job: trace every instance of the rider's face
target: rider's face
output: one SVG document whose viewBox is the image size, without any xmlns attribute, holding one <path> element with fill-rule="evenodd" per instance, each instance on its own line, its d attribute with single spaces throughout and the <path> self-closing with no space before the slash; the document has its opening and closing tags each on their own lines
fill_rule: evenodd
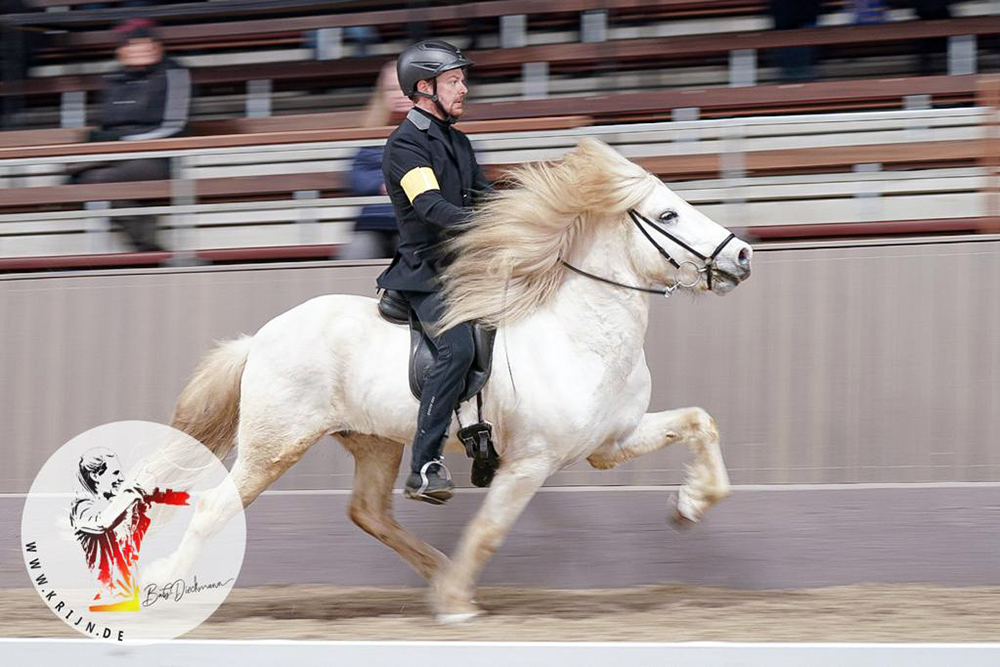
<svg viewBox="0 0 1000 667">
<path fill-rule="evenodd" d="M 454 69 L 446 72 L 437 77 L 437 92 L 440 103 L 444 110 L 453 117 L 458 118 L 464 114 L 464 100 L 468 92 L 464 70 L 460 69 Z"/>
</svg>

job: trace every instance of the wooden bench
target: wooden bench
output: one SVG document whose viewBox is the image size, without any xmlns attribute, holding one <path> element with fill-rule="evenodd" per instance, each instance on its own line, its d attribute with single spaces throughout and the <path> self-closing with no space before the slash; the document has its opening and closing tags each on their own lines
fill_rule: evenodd
<svg viewBox="0 0 1000 667">
<path fill-rule="evenodd" d="M 833 174 L 852 172 L 858 164 L 877 164 L 884 170 L 979 168 L 988 154 L 988 145 L 980 139 L 919 142 L 747 151 L 736 156 L 717 153 L 697 153 L 633 157 L 635 161 L 653 173 L 673 183 L 695 180 L 733 178 L 734 163 L 739 165 L 738 179 L 751 179 L 769 175 L 822 173 L 829 177 Z M 188 198 L 196 202 L 284 199 L 292 209 L 292 194 L 300 192 L 313 192 L 317 198 L 346 196 L 344 171 L 305 171 L 264 175 L 202 177 L 186 181 L 160 181 L 98 185 L 69 185 L 10 188 L 3 190 L 3 203 L 0 210 L 13 213 L 43 206 L 49 208 L 108 200 L 167 201 L 173 199 L 182 203 Z M 508 164 L 493 163 L 485 166 L 488 177 L 497 178 L 508 168 Z M 963 185 L 958 188 L 975 193 L 982 187 Z M 837 197 L 851 196 L 841 190 Z M 938 186 L 939 192 L 948 189 Z"/>
<path fill-rule="evenodd" d="M 688 89 L 578 97 L 571 100 L 553 98 L 471 104 L 462 125 L 465 132 L 496 131 L 498 126 L 477 125 L 478 121 L 509 122 L 511 129 L 543 129 L 565 112 L 568 104 L 578 113 L 598 124 L 671 119 L 677 109 L 683 109 L 689 118 L 712 118 L 906 108 L 913 99 L 932 106 L 971 105 L 984 98 L 984 81 L 991 80 L 989 76 L 969 75 L 896 78 L 763 86 L 729 89 Z M 188 133 L 193 136 L 232 135 L 260 135 L 265 133 L 349 128 L 357 123 L 357 111 L 192 121 Z M 0 132 L 0 149 L 78 143 L 86 139 L 86 127 Z M 7 152 L 0 155 L 13 158 L 17 153 Z M 267 141 L 264 137 L 255 136 L 251 141 Z"/>
<path fill-rule="evenodd" d="M 148 150 L 178 150 L 370 139 L 385 139 L 395 127 L 360 128 L 353 125 L 358 115 L 352 112 L 300 116 L 232 119 L 191 123 L 189 133 L 182 137 L 140 142 L 110 142 L 84 143 L 87 128 L 0 132 L 0 160 L 90 155 L 97 156 L 110 153 L 137 152 Z M 592 124 L 592 119 L 583 115 L 492 118 L 462 122 L 462 130 L 468 134 L 504 132 L 525 132 L 583 127 Z"/>
<path fill-rule="evenodd" d="M 493 1 L 398 9 L 376 7 L 359 11 L 343 11 L 344 4 L 322 6 L 323 12 L 309 16 L 288 17 L 287 13 L 321 8 L 314 4 L 284 3 L 279 10 L 285 14 L 279 21 L 263 12 L 257 19 L 232 21 L 232 16 L 241 16 L 249 5 L 245 2 L 190 3 L 184 11 L 181 7 L 144 9 L 143 15 L 175 20 L 181 10 L 186 21 L 212 19 L 212 23 L 167 24 L 161 29 L 164 40 L 170 49 L 217 47 L 233 41 L 243 44 L 272 44 L 283 39 L 297 40 L 307 31 L 358 26 L 401 27 L 415 21 L 424 22 L 438 37 L 451 32 L 461 34 L 469 22 L 523 15 L 532 26 L 552 24 L 551 18 L 561 19 L 558 24 L 580 28 L 581 14 L 600 12 L 606 15 L 606 23 L 635 20 L 647 23 L 653 20 L 673 20 L 746 16 L 768 16 L 767 0 L 562 0 L 546 3 L 536 3 L 523 0 L 491 0 Z M 111 52 L 115 45 L 115 37 L 109 29 L 83 32 L 71 32 L 57 38 L 48 50 L 52 53 L 61 51 L 76 56 L 85 51 Z M 9 20 L 18 25 L 47 25 L 58 27 L 82 22 L 87 16 L 79 14 L 51 13 L 45 16 L 34 14 L 12 16 Z M 846 2 L 828 2 L 828 9 L 843 9 Z M 905 0 L 899 0 L 896 4 L 905 6 Z"/>
<path fill-rule="evenodd" d="M 143 8 L 142 15 L 163 21 L 163 37 L 169 47 L 193 43 L 216 44 L 218 39 L 252 39 L 268 35 L 330 28 L 375 25 L 381 27 L 400 26 L 417 21 L 424 23 L 437 34 L 447 25 L 464 27 L 468 21 L 492 19 L 508 16 L 525 15 L 532 25 L 547 24 L 552 17 L 568 18 L 579 27 L 580 14 L 586 12 L 607 12 L 609 19 L 634 16 L 641 12 L 642 19 L 685 19 L 695 17 L 727 17 L 767 14 L 767 0 L 558 0 L 554 2 L 538 3 L 522 0 L 495 0 L 416 7 L 396 8 L 403 3 L 292 2 L 270 3 L 237 1 L 199 2 L 180 5 Z M 7 22 L 23 26 L 46 26 L 58 28 L 113 23 L 122 12 L 98 10 L 98 11 L 33 13 L 7 16 Z M 57 41 L 58 46 L 105 49 L 113 47 L 114 39 L 109 29 L 72 33 Z M 230 19 L 249 14 L 256 15 L 256 19 L 236 21 Z M 269 5 L 271 14 L 281 15 L 279 24 L 264 6 Z M 36 5 L 52 4 L 52 0 L 39 0 Z M 311 12 L 310 16 L 287 16 Z M 177 25 L 178 19 L 190 23 Z M 76 0 L 76 4 L 82 4 L 87 0 Z"/>
<path fill-rule="evenodd" d="M 739 56 L 750 66 L 747 55 L 774 48 L 807 45 L 833 47 L 871 46 L 875 44 L 908 44 L 921 39 L 964 36 L 970 38 L 1000 34 L 1000 15 L 951 19 L 946 21 L 912 21 L 875 25 L 839 26 L 783 31 L 761 31 L 727 34 L 724 40 L 715 35 L 696 35 L 614 40 L 602 42 L 581 42 L 477 51 L 471 54 L 477 63 L 477 78 L 506 77 L 519 74 L 527 63 L 547 63 L 550 72 L 573 72 L 628 67 L 641 69 L 662 67 L 672 63 Z M 253 79 L 270 80 L 276 85 L 298 85 L 321 82 L 326 86 L 341 86 L 371 84 L 386 59 L 383 55 L 304 62 L 261 63 L 253 67 Z M 94 91 L 102 85 L 97 75 L 36 78 L 23 82 L 24 93 L 30 95 L 51 95 L 69 91 Z M 203 88 L 246 82 L 248 68 L 244 65 L 228 65 L 193 69 L 192 80 Z"/>
<path fill-rule="evenodd" d="M 906 222 L 917 210 L 935 219 L 947 216 L 965 221 L 961 224 L 994 224 L 984 196 L 996 174 L 994 143 L 967 131 L 991 120 L 980 110 L 787 119 L 752 119 L 738 123 L 746 146 L 762 146 L 736 155 L 724 153 L 726 136 L 736 121 L 710 121 L 599 128 L 587 132 L 606 137 L 648 169 L 674 183 L 680 193 L 718 220 L 731 224 L 733 187 L 747 203 L 739 226 L 780 227 L 796 220 L 821 225 L 858 224 L 858 208 L 872 208 L 855 198 L 856 191 L 882 192 L 879 209 L 863 216 Z M 344 201 L 343 173 L 317 162 L 318 171 L 293 171 L 307 159 L 346 161 L 352 149 L 337 148 L 335 129 L 311 132 L 273 134 L 267 137 L 273 149 L 265 155 L 254 137 L 181 138 L 132 145 L 106 144 L 106 151 L 196 148 L 199 141 L 230 148 L 214 157 L 207 153 L 191 167 L 192 180 L 179 182 L 14 188 L 3 190 L 0 230 L 0 254 L 5 233 L 48 234 L 55 244 L 58 234 L 86 235 L 85 217 L 103 215 L 78 211 L 25 214 L 16 212 L 37 207 L 79 207 L 83 202 L 121 199 L 174 203 L 159 210 L 198 227 L 198 238 L 217 247 L 241 236 L 246 228 L 254 245 L 273 244 L 280 238 L 291 244 L 314 245 L 301 238 L 297 211 L 316 211 L 316 228 L 335 239 L 342 238 L 360 203 Z M 564 127 L 525 133 L 495 133 L 478 136 L 489 174 L 496 176 L 512 162 L 553 157 L 572 145 L 579 131 Z M 85 154 L 101 144 L 7 150 L 7 158 L 47 160 Z M 213 174 L 238 174 L 242 163 L 253 173 L 254 162 L 276 166 L 276 173 L 221 177 Z M 853 173 L 859 164 L 878 164 L 884 172 Z M 940 140 L 920 141 L 906 135 L 911 125 L 917 137 L 932 133 Z M 278 211 L 253 224 L 258 209 Z M 250 140 L 241 159 L 234 141 Z M 240 220 L 238 211 L 247 211 L 244 228 L 233 228 Z M 306 144 L 315 158 L 304 156 L 298 146 Z M 308 193 L 310 200 L 293 200 L 295 193 Z M 855 228 L 832 226 L 826 234 Z M 684 138 L 693 131 L 699 140 Z"/>
</svg>

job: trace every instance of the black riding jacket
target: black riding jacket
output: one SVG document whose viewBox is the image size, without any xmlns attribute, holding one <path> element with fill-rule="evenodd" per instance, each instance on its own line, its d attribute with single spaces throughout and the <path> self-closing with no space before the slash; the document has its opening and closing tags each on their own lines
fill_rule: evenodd
<svg viewBox="0 0 1000 667">
<path fill-rule="evenodd" d="M 457 224 L 467 220 L 471 207 L 478 196 L 490 188 L 482 173 L 469 140 L 463 132 L 415 107 L 387 139 L 382 166 L 387 191 L 395 211 L 400 237 L 400 245 L 392 264 L 378 279 L 379 288 L 433 293 L 440 287 L 438 277 L 449 262 L 442 245 Z"/>
<path fill-rule="evenodd" d="M 191 94 L 191 80 L 189 71 L 171 59 L 165 58 L 153 66 L 141 69 L 124 68 L 108 75 L 102 99 L 100 118 L 101 134 L 99 138 L 103 140 L 146 140 L 164 138 L 179 134 L 187 125 Z"/>
</svg>

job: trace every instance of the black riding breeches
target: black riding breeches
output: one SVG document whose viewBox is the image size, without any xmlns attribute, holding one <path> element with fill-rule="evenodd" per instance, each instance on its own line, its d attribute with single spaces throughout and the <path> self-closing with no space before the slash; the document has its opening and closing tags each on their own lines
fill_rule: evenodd
<svg viewBox="0 0 1000 667">
<path fill-rule="evenodd" d="M 464 391 L 466 378 L 474 359 L 475 351 L 472 324 L 462 323 L 434 337 L 428 335 L 434 348 L 436 360 L 428 372 L 423 387 L 416 432 L 412 447 L 412 470 L 419 472 L 423 465 L 430 461 L 440 457 L 450 424 L 452 415 Z M 438 320 L 443 310 L 443 303 L 439 293 L 402 292 L 424 328 Z"/>
</svg>

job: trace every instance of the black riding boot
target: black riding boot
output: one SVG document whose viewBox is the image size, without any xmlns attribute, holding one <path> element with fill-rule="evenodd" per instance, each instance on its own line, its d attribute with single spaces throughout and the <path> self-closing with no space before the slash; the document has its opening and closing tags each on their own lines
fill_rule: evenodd
<svg viewBox="0 0 1000 667">
<path fill-rule="evenodd" d="M 435 459 L 423 465 L 419 472 L 411 472 L 405 483 L 404 492 L 404 497 L 438 505 L 446 503 L 453 495 L 454 485 L 451 480 L 450 473 L 441 460 Z"/>
</svg>

